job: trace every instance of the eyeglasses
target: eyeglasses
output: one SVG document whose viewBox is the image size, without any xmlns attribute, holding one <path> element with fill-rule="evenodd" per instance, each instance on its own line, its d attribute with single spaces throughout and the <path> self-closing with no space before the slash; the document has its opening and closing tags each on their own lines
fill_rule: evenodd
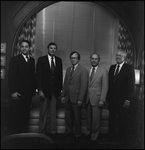
<svg viewBox="0 0 145 150">
<path fill-rule="evenodd" d="M 72 57 L 69 59 L 78 59 L 78 57 Z"/>
</svg>

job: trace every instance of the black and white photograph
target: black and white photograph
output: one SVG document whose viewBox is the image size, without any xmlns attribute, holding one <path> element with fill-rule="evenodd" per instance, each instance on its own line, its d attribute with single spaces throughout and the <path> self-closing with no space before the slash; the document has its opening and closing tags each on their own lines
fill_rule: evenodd
<svg viewBox="0 0 145 150">
<path fill-rule="evenodd" d="M 47 149 L 51 148 L 60 149 L 144 149 L 144 1 L 1 1 L 1 149 Z"/>
</svg>

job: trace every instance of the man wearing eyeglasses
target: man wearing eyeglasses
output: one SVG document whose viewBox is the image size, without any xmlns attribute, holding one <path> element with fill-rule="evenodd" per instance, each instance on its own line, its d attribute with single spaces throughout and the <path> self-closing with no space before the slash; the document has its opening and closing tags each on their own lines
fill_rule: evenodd
<svg viewBox="0 0 145 150">
<path fill-rule="evenodd" d="M 88 73 L 86 68 L 79 64 L 80 58 L 80 54 L 77 52 L 75 51 L 70 54 L 70 61 L 72 65 L 68 68 L 67 68 L 65 77 L 63 90 L 62 95 L 62 100 L 61 98 L 62 103 L 65 103 L 65 122 L 66 130 L 65 137 L 69 136 L 69 135 L 73 134 L 73 123 L 75 127 L 75 141 L 78 142 L 79 142 L 81 135 L 81 114 L 82 106 L 85 96 L 87 88 L 88 82 Z"/>
</svg>

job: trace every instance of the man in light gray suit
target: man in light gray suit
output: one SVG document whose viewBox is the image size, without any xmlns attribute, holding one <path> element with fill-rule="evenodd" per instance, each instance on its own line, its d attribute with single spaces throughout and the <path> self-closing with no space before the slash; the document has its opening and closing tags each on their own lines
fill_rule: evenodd
<svg viewBox="0 0 145 150">
<path fill-rule="evenodd" d="M 108 71 L 103 68 L 99 66 L 100 58 L 99 54 L 95 53 L 93 53 L 90 57 L 91 69 L 90 67 L 89 76 L 89 82 L 87 94 L 86 101 L 87 119 L 89 132 L 87 133 L 90 134 L 91 138 L 92 141 L 96 141 L 98 139 L 100 127 L 101 117 L 102 113 L 102 109 L 104 105 L 106 98 L 106 97 L 108 90 Z"/>
<path fill-rule="evenodd" d="M 75 130 L 75 138 L 76 142 L 79 141 L 81 134 L 81 115 L 82 105 L 84 100 L 88 85 L 88 72 L 86 68 L 79 64 L 80 56 L 81 55 L 77 52 L 75 51 L 70 54 L 70 59 L 72 66 L 71 65 L 68 69 L 67 67 L 64 83 L 61 102 L 65 103 L 65 121 L 66 131 L 65 136 L 67 136 L 73 133 L 73 124 L 74 122 Z"/>
</svg>

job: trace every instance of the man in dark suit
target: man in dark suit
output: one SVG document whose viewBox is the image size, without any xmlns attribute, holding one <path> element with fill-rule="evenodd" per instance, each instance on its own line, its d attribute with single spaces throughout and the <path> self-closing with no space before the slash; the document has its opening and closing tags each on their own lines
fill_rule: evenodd
<svg viewBox="0 0 145 150">
<path fill-rule="evenodd" d="M 109 114 L 109 139 L 112 140 L 116 139 L 117 131 L 119 134 L 119 139 L 121 139 L 125 138 L 126 134 L 127 126 L 127 120 L 126 118 L 129 112 L 128 109 L 129 111 L 130 104 L 133 97 L 134 89 L 134 71 L 132 66 L 128 64 L 125 63 L 126 57 L 127 57 L 127 53 L 126 52 L 122 50 L 118 50 L 117 54 L 116 55 L 116 60 L 117 64 L 111 66 L 109 70 L 109 85 L 108 96 Z"/>
<path fill-rule="evenodd" d="M 48 49 L 48 55 L 40 57 L 38 59 L 36 67 L 36 73 L 37 87 L 39 92 L 40 100 L 40 114 L 39 127 L 40 133 L 46 134 L 47 132 L 47 120 L 49 114 L 49 133 L 55 135 L 57 131 L 56 126 L 56 103 L 58 99 L 61 94 L 63 77 L 63 71 L 62 62 L 61 58 L 60 58 L 56 56 L 55 55 L 57 51 L 57 47 L 56 43 L 52 42 L 50 43 L 49 43 L 47 47 Z"/>
<path fill-rule="evenodd" d="M 65 103 L 65 119 L 66 131 L 65 136 L 67 136 L 73 133 L 73 123 L 75 127 L 75 140 L 77 141 L 80 139 L 81 135 L 81 115 L 82 105 L 86 94 L 88 83 L 88 74 L 87 69 L 79 64 L 80 56 L 81 55 L 77 52 L 75 51 L 70 54 L 70 59 L 72 66 L 71 65 L 68 69 L 67 67 L 64 83 L 61 102 Z"/>
<path fill-rule="evenodd" d="M 12 57 L 9 66 L 8 78 L 9 82 L 9 87 L 12 99 L 10 104 L 10 119 L 11 121 L 9 129 L 11 130 L 10 133 L 10 134 L 14 133 L 27 132 L 29 118 L 29 114 L 30 110 L 32 96 L 34 96 L 35 92 L 35 60 L 29 55 L 30 43 L 29 41 L 25 40 L 23 40 L 20 45 L 21 54 L 18 55 L 14 57 Z"/>
</svg>

